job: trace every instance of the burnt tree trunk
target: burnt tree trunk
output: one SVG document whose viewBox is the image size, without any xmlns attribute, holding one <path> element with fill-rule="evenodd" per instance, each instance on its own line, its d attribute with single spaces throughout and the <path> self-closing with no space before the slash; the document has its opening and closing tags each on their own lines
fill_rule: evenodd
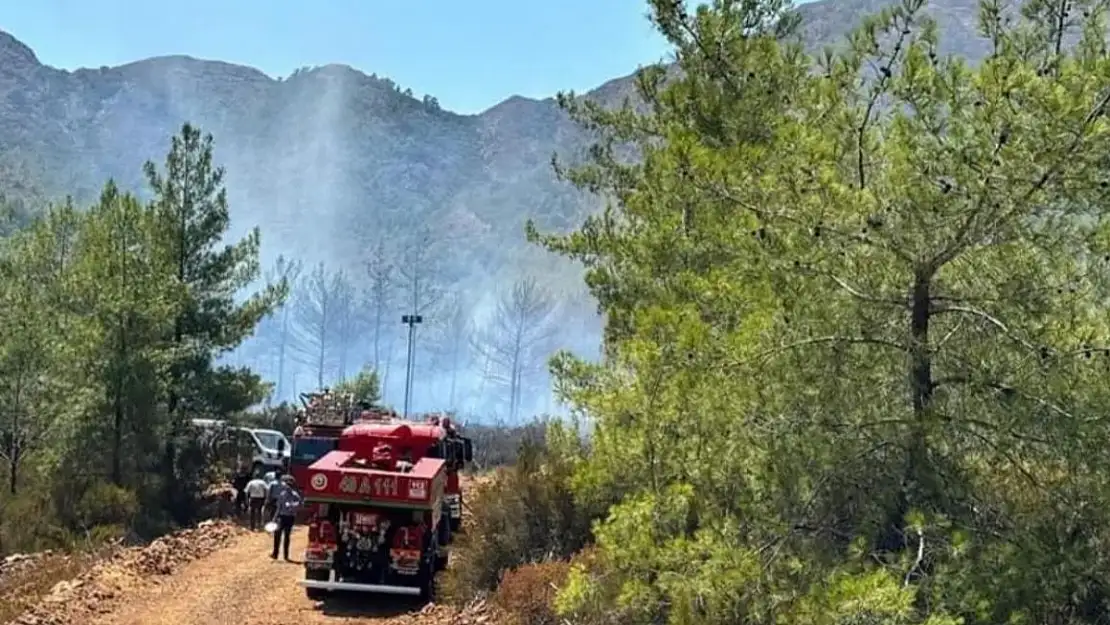
<svg viewBox="0 0 1110 625">
<path fill-rule="evenodd" d="M 289 305 L 284 305 L 282 310 L 281 325 L 279 344 L 277 380 L 275 390 L 279 404 L 285 396 L 285 373 L 286 347 L 288 339 L 288 329 Z"/>
</svg>

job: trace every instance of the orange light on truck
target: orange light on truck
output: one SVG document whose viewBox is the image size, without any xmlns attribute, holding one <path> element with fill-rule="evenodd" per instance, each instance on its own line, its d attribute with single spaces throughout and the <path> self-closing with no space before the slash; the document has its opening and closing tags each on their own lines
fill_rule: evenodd
<svg viewBox="0 0 1110 625">
<path fill-rule="evenodd" d="M 426 499 L 428 495 L 428 480 L 416 479 L 409 479 L 408 484 L 408 498 L 420 500 Z"/>
</svg>

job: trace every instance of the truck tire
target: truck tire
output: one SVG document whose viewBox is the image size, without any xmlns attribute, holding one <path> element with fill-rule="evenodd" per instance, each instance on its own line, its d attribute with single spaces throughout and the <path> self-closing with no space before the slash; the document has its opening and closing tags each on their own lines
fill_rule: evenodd
<svg viewBox="0 0 1110 625">
<path fill-rule="evenodd" d="M 305 579 L 313 581 L 327 581 L 329 578 L 329 571 L 317 569 L 306 569 L 305 574 Z M 306 595 L 309 600 L 316 601 L 323 601 L 329 596 L 330 591 L 322 589 L 312 588 L 306 588 Z"/>
<path fill-rule="evenodd" d="M 448 562 L 448 555 L 439 555 L 439 547 L 445 547 L 451 543 L 453 535 L 449 522 L 445 522 L 443 516 L 438 527 L 438 531 L 436 549 L 434 556 L 434 571 L 438 572 L 446 569 Z"/>
<path fill-rule="evenodd" d="M 438 532 L 437 541 L 439 545 L 447 545 L 451 543 L 453 538 L 453 529 L 450 522 L 445 522 L 443 521 L 449 519 L 449 511 L 445 511 L 448 512 L 441 519 L 438 528 Z"/>
<path fill-rule="evenodd" d="M 433 603 L 435 600 L 435 572 L 431 562 L 424 566 L 419 574 L 418 580 L 420 587 L 420 594 L 419 598 L 422 603 Z"/>
</svg>

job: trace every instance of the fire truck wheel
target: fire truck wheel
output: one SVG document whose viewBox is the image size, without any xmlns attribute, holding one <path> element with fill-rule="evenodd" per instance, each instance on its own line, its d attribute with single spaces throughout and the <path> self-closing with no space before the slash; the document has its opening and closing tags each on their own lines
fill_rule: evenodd
<svg viewBox="0 0 1110 625">
<path fill-rule="evenodd" d="M 448 565 L 449 561 L 449 554 L 444 554 L 446 555 L 436 557 L 436 571 L 441 571 L 446 569 Z"/>
<path fill-rule="evenodd" d="M 426 603 L 432 603 L 435 599 L 435 570 L 429 570 L 426 565 L 422 569 L 419 575 L 420 593 L 420 601 Z"/>
<path fill-rule="evenodd" d="M 441 521 L 438 528 L 439 533 L 438 538 L 438 545 L 446 545 L 451 544 L 453 535 L 450 523 L 445 523 Z M 448 515 L 446 518 L 449 518 L 449 510 Z"/>
<path fill-rule="evenodd" d="M 306 569 L 305 574 L 305 579 L 313 581 L 327 581 L 329 578 L 329 571 L 325 570 Z M 306 588 L 306 595 L 309 600 L 316 601 L 323 601 L 328 597 L 329 591 L 323 589 L 313 588 Z"/>
</svg>

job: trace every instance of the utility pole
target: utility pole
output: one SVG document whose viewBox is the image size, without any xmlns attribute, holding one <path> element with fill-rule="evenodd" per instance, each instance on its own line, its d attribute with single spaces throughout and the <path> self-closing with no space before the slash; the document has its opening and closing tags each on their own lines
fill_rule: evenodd
<svg viewBox="0 0 1110 625">
<path fill-rule="evenodd" d="M 408 418 L 410 410 L 414 370 L 415 350 L 415 337 L 416 325 L 422 323 L 423 319 L 419 312 L 419 269 L 414 263 L 412 269 L 412 314 L 402 316 L 402 323 L 409 326 L 408 337 L 407 361 L 404 400 L 404 417 Z"/>
<path fill-rule="evenodd" d="M 409 325 L 408 338 L 407 366 L 404 397 L 404 410 L 403 414 L 407 418 L 409 414 L 411 403 L 412 379 L 414 366 L 415 344 L 415 331 L 416 325 L 422 323 L 422 316 L 417 314 L 402 315 L 402 323 Z"/>
</svg>

